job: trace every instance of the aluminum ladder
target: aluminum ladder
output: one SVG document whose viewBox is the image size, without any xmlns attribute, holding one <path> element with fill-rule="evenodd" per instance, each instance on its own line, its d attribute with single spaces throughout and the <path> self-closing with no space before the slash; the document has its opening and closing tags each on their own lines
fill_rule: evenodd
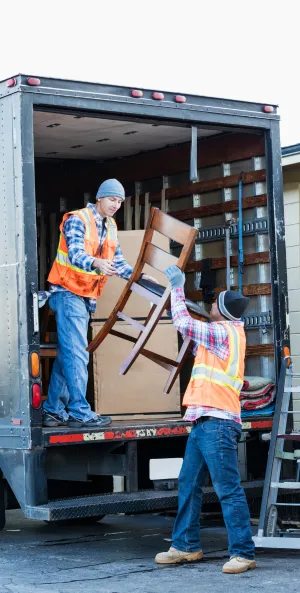
<svg viewBox="0 0 300 593">
<path fill-rule="evenodd" d="M 288 419 L 289 415 L 296 416 L 300 411 L 291 411 L 291 398 L 293 393 L 300 393 L 300 381 L 298 386 L 293 386 L 293 379 L 300 379 L 300 374 L 293 373 L 291 357 L 285 357 L 282 362 L 279 378 L 277 398 L 273 422 L 263 493 L 258 530 L 257 535 L 253 539 L 257 548 L 300 549 L 300 530 L 281 531 L 277 528 L 278 510 L 282 506 L 300 507 L 300 432 L 293 432 L 287 433 Z M 296 466 L 295 479 L 287 481 L 281 479 L 282 464 L 284 460 L 294 461 Z M 278 491 L 299 491 L 299 503 L 278 502 Z M 299 441 L 299 449 L 292 452 L 285 452 L 284 445 L 286 440 Z"/>
</svg>

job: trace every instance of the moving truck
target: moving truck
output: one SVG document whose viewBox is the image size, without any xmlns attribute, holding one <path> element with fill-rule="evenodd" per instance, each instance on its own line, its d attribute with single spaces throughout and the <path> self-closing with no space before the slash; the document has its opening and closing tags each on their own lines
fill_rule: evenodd
<svg viewBox="0 0 300 593">
<path fill-rule="evenodd" d="M 284 346 L 289 347 L 288 307 L 279 118 L 275 105 L 166 92 L 156 89 L 141 89 L 31 76 L 20 74 L 0 83 L 0 299 L 1 305 L 0 328 L 0 524 L 5 525 L 5 509 L 20 506 L 28 518 L 43 520 L 96 520 L 109 513 L 133 513 L 176 508 L 176 480 L 191 426 L 183 421 L 182 398 L 192 367 L 192 358 L 188 359 L 177 383 L 169 396 L 163 394 L 165 378 L 151 361 L 138 361 L 124 378 L 117 373 L 125 354 L 116 338 L 109 336 L 90 359 L 87 397 L 96 411 L 112 415 L 112 425 L 103 429 L 42 428 L 41 400 L 46 397 L 51 369 L 56 352 L 55 319 L 47 307 L 38 309 L 38 291 L 47 289 L 47 276 L 56 254 L 59 226 L 64 212 L 84 207 L 88 201 L 93 201 L 99 184 L 107 178 L 116 177 L 125 187 L 127 198 L 116 218 L 125 255 L 134 265 L 150 206 L 154 206 L 199 229 L 187 271 L 186 296 L 204 306 L 207 270 L 215 293 L 226 286 L 226 224 L 231 226 L 227 253 L 230 258 L 230 286 L 237 288 L 242 271 L 243 292 L 251 299 L 244 319 L 247 337 L 246 376 L 267 377 L 276 385 Z M 244 419 L 239 454 L 241 477 L 250 498 L 261 493 L 268 449 L 267 436 L 272 426 L 272 414 L 261 411 Z M 122 290 L 109 279 L 88 331 L 90 340 L 104 322 Z M 153 335 L 154 347 L 178 351 L 178 337 L 168 318 L 163 318 Z M 215 503 L 216 497 L 208 482 L 205 492 L 205 503 Z M 138 320 L 148 316 L 142 301 L 135 309 Z M 243 246 L 243 271 L 239 259 L 239 236 Z M 164 247 L 177 255 L 179 246 L 172 243 Z"/>
</svg>

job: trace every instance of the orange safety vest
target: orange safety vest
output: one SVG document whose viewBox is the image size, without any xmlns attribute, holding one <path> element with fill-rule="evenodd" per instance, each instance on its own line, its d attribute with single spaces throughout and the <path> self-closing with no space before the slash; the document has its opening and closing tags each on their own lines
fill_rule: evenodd
<svg viewBox="0 0 300 593">
<path fill-rule="evenodd" d="M 243 326 L 239 326 L 229 322 L 222 322 L 228 331 L 229 347 L 229 355 L 226 360 L 222 360 L 201 345 L 198 348 L 192 372 L 191 378 L 184 397 L 183 405 L 188 406 L 192 405 L 199 406 L 206 406 L 239 414 L 241 409 L 239 397 L 243 385 L 244 377 L 244 364 L 246 345 L 246 339 Z"/>
<path fill-rule="evenodd" d="M 112 217 L 107 217 L 108 232 L 101 249 L 95 220 L 92 212 L 88 207 L 80 210 L 66 213 L 63 218 L 60 227 L 60 236 L 57 254 L 48 278 L 48 281 L 53 284 L 58 284 L 73 293 L 80 296 L 95 298 L 100 297 L 107 280 L 107 276 L 94 270 L 87 272 L 71 264 L 68 255 L 68 250 L 66 240 L 63 234 L 63 226 L 68 217 L 75 214 L 85 223 L 85 231 L 84 244 L 86 253 L 97 258 L 106 259 L 113 261 L 118 243 L 117 230 L 117 226 L 115 221 Z"/>
</svg>

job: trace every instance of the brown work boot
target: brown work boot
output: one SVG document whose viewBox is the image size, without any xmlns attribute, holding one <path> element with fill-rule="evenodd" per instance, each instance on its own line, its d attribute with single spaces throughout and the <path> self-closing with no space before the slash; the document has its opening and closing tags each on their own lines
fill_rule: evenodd
<svg viewBox="0 0 300 593">
<path fill-rule="evenodd" d="M 203 558 L 203 554 L 202 550 L 195 552 L 184 552 L 176 549 L 172 547 L 168 551 L 157 554 L 155 558 L 155 562 L 161 564 L 174 564 L 184 562 L 193 562 L 201 560 Z"/>
<path fill-rule="evenodd" d="M 223 573 L 236 574 L 245 572 L 256 568 L 256 564 L 255 560 L 251 560 L 236 556 L 232 556 L 229 561 L 224 564 L 223 569 L 222 568 Z"/>
</svg>

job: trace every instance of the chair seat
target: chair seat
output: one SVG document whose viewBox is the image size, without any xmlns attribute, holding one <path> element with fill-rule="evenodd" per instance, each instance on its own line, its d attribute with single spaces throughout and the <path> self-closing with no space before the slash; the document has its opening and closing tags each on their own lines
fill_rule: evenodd
<svg viewBox="0 0 300 593">
<path fill-rule="evenodd" d="M 137 284 L 148 290 L 156 295 L 160 297 L 162 296 L 166 288 L 165 286 L 159 284 L 143 278 L 142 276 L 138 281 Z M 186 305 L 188 310 L 197 315 L 206 317 L 208 318 L 209 316 L 205 309 L 200 306 L 196 303 L 186 298 Z"/>
</svg>

